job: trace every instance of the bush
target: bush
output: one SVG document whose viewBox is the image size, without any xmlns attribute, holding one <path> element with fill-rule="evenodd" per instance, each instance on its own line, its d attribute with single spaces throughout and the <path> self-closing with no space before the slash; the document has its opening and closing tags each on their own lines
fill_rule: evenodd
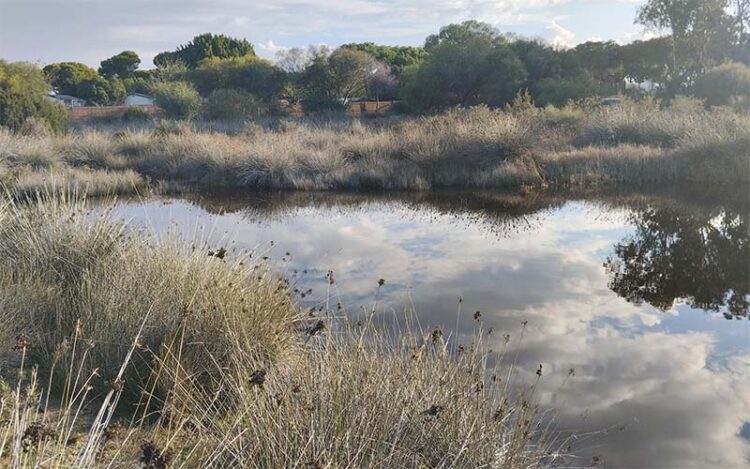
<svg viewBox="0 0 750 469">
<path fill-rule="evenodd" d="M 227 120 L 236 119 L 245 119 L 263 114 L 267 111 L 267 107 L 262 103 L 251 93 L 237 89 L 218 89 L 210 93 L 207 102 L 203 109 L 205 116 L 211 119 Z"/>
<path fill-rule="evenodd" d="M 711 106 L 736 105 L 745 109 L 750 109 L 750 67 L 739 63 L 728 63 L 710 69 L 702 76 L 697 79 L 693 91 L 694 95 L 700 99 L 704 99 L 707 105 Z"/>
<path fill-rule="evenodd" d="M 338 100 L 322 97 L 309 97 L 301 101 L 303 112 L 307 114 L 326 112 L 345 112 L 347 107 L 344 103 Z"/>
<path fill-rule="evenodd" d="M 106 387 L 126 358 L 129 347 L 145 322 L 140 338 L 141 347 L 126 371 L 124 385 L 127 395 L 137 401 L 144 389 L 154 389 L 150 366 L 155 355 L 169 360 L 169 348 L 184 340 L 180 351 L 182 369 L 208 387 L 215 383 L 213 356 L 219 361 L 231 359 L 230 354 L 242 343 L 242 352 L 270 364 L 293 346 L 292 322 L 296 315 L 287 291 L 276 278 L 244 264 L 248 259 L 208 255 L 207 249 L 188 250 L 181 242 L 158 242 L 142 233 L 126 233 L 123 226 L 106 215 L 87 216 L 82 202 L 71 202 L 59 197 L 23 205 L 6 205 L 0 208 L 0 299 L 4 324 L 12 325 L 15 333 L 27 333 L 31 339 L 29 359 L 45 368 L 69 360 L 76 351 L 66 341 L 74 335 L 96 344 L 88 351 L 86 376 L 97 370 L 98 376 L 89 383 L 99 390 Z"/>
<path fill-rule="evenodd" d="M 62 130 L 67 122 L 68 115 L 66 109 L 58 103 L 51 102 L 46 96 L 50 89 L 40 69 L 33 64 L 23 63 L 7 63 L 0 60 L 0 126 L 6 126 L 15 131 L 20 130 L 29 118 L 42 118 L 54 130 Z"/>
<path fill-rule="evenodd" d="M 140 122 L 147 121 L 153 119 L 150 113 L 144 109 L 137 107 L 130 107 L 123 112 L 121 116 L 121 122 Z"/>
<path fill-rule="evenodd" d="M 534 97 L 538 105 L 545 106 L 549 104 L 557 106 L 563 106 L 574 100 L 574 102 L 597 96 L 605 96 L 616 94 L 617 90 L 614 86 L 606 84 L 598 83 L 591 79 L 586 77 L 579 77 L 569 79 L 551 78 L 545 79 L 540 81 L 537 87 L 537 91 Z"/>
<path fill-rule="evenodd" d="M 167 117 L 171 118 L 188 120 L 193 118 L 199 113 L 201 104 L 199 95 L 193 86 L 186 82 L 165 82 L 154 85 L 153 90 L 155 104 L 164 111 Z"/>
</svg>

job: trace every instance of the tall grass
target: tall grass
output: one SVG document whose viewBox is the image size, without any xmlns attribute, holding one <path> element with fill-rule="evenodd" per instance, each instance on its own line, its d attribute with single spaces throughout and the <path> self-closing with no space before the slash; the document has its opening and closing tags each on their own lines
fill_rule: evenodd
<svg viewBox="0 0 750 469">
<path fill-rule="evenodd" d="M 706 110 L 698 103 L 683 98 L 667 109 L 648 102 L 638 104 L 629 102 L 610 108 L 547 107 L 541 111 L 530 106 L 498 112 L 484 107 L 452 110 L 437 116 L 414 118 L 355 119 L 343 118 L 287 120 L 260 119 L 256 122 L 175 124 L 163 123 L 152 129 L 121 130 L 113 132 L 87 131 L 61 136 L 20 137 L 6 133 L 0 135 L 0 171 L 11 186 L 15 172 L 41 171 L 74 166 L 109 172 L 133 170 L 150 180 L 176 182 L 191 187 L 263 188 L 317 190 L 348 189 L 389 189 L 422 190 L 440 187 L 486 188 L 552 184 L 659 181 L 690 180 L 706 182 L 750 180 L 750 147 L 750 117 L 722 109 Z"/>
<path fill-rule="evenodd" d="M 15 359 L 7 361 L 0 388 L 0 462 L 11 467 L 131 467 L 139 463 L 147 467 L 508 467 L 530 467 L 559 457 L 532 401 L 509 394 L 507 369 L 491 367 L 479 335 L 474 344 L 456 355 L 438 331 L 407 330 L 397 336 L 385 334 L 370 322 L 364 325 L 342 323 L 328 315 L 302 320 L 290 298 L 288 287 L 248 254 L 200 245 L 187 245 L 176 238 L 156 239 L 115 222 L 106 214 L 89 214 L 81 201 L 57 196 L 20 205 L 7 200 L 0 210 L 0 332 L 7 346 L 15 336 Z"/>
<path fill-rule="evenodd" d="M 294 317 L 291 301 L 279 280 L 248 265 L 243 257 L 236 257 L 230 262 L 209 255 L 206 246 L 196 246 L 193 251 L 177 241 L 159 242 L 137 233 L 125 231 L 121 225 L 109 219 L 106 212 L 92 219 L 80 202 L 70 202 L 59 196 L 21 206 L 11 203 L 0 212 L 0 266 L 2 282 L 0 301 L 4 321 L 18 328 L 14 333 L 28 335 L 32 344 L 29 349 L 30 357 L 40 364 L 64 360 L 71 352 L 63 344 L 77 332 L 91 342 L 89 366 L 97 369 L 100 377 L 96 384 L 103 388 L 119 367 L 144 317 L 149 319 L 140 338 L 138 366 L 131 367 L 125 384 L 134 396 L 147 387 L 149 360 L 176 339 L 187 341 L 183 363 L 193 373 L 201 374 L 209 355 L 226 359 L 229 349 L 239 343 L 246 344 L 245 351 L 269 361 L 286 352 L 292 339 L 291 322 Z"/>
</svg>

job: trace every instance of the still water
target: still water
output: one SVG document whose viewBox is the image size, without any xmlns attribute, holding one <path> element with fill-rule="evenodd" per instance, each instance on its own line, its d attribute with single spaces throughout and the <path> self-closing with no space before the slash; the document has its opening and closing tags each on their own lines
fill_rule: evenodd
<svg viewBox="0 0 750 469">
<path fill-rule="evenodd" d="M 474 311 L 480 311 L 484 329 L 492 328 L 491 345 L 500 350 L 508 333 L 518 368 L 517 382 L 533 381 L 540 362 L 545 371 L 535 395 L 541 405 L 554 413 L 558 429 L 571 438 L 580 465 L 596 462 L 607 467 L 745 467 L 750 466 L 750 322 L 747 317 L 750 297 L 750 203 L 748 195 L 652 192 L 607 194 L 523 196 L 481 192 L 370 196 L 331 194 L 276 194 L 152 199 L 144 201 L 121 201 L 115 209 L 116 215 L 161 234 L 176 229 L 189 239 L 202 239 L 229 250 L 254 249 L 293 281 L 300 292 L 313 291 L 298 300 L 305 306 L 342 303 L 351 314 L 375 307 L 379 314 L 397 316 L 405 310 L 415 310 L 422 325 L 441 326 L 468 341 L 475 328 Z M 325 276 L 332 269 L 337 282 L 330 288 Z"/>
</svg>

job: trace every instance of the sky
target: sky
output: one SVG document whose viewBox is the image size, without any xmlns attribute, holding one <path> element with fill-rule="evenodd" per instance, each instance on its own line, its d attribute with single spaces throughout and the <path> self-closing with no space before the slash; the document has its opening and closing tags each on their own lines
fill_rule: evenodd
<svg viewBox="0 0 750 469">
<path fill-rule="evenodd" d="M 426 37 L 444 25 L 470 19 L 485 21 L 502 31 L 545 40 L 558 46 L 571 46 L 589 40 L 611 40 L 629 42 L 649 34 L 642 26 L 634 24 L 635 13 L 644 0 L 271 0 L 0 0 L 0 58 L 10 61 L 30 61 L 41 65 L 62 61 L 78 61 L 95 67 L 102 60 L 124 50 L 135 50 L 142 59 L 142 68 L 150 68 L 156 53 L 175 48 L 200 33 L 211 32 L 246 38 L 253 43 L 257 54 L 271 59 L 279 49 L 325 43 L 333 47 L 344 43 L 369 41 L 390 45 L 421 45 Z"/>
</svg>

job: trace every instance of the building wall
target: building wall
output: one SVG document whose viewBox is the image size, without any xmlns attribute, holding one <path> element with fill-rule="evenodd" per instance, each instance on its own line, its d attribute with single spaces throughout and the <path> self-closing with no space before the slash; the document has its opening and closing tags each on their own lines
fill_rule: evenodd
<svg viewBox="0 0 750 469">
<path fill-rule="evenodd" d="M 153 106 L 153 99 L 143 96 L 134 95 L 130 95 L 125 98 L 124 103 L 125 106 Z"/>
</svg>

